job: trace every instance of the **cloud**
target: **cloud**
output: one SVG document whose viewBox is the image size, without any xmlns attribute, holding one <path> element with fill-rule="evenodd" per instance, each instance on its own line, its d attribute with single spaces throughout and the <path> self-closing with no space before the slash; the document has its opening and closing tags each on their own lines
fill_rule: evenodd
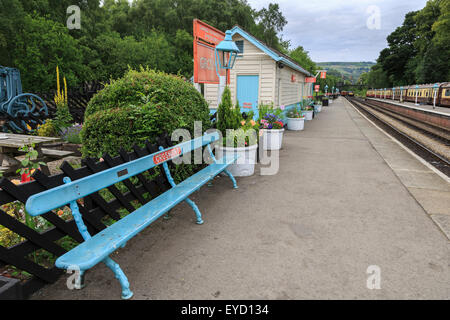
<svg viewBox="0 0 450 320">
<path fill-rule="evenodd" d="M 309 52 L 312 59 L 317 62 L 342 61 L 374 61 L 378 58 L 379 52 L 387 46 L 386 37 L 403 23 L 405 14 L 409 12 L 422 9 L 426 5 L 427 0 L 293 0 L 248 0 L 249 4 L 256 9 L 267 7 L 269 3 L 279 3 L 281 10 L 289 22 L 283 32 L 283 38 L 291 41 L 292 48 L 301 45 Z M 369 29 L 367 22 L 371 14 L 366 11 L 372 6 L 379 8 L 380 18 L 380 28 Z"/>
</svg>

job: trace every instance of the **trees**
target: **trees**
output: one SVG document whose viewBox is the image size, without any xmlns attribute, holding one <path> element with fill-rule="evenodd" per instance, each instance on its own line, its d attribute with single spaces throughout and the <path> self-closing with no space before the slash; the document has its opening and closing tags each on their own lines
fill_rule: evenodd
<svg viewBox="0 0 450 320">
<path fill-rule="evenodd" d="M 387 41 L 390 46 L 382 51 L 381 52 L 378 60 L 389 78 L 389 82 L 396 85 L 406 84 L 415 80 L 406 76 L 412 74 L 406 72 L 409 58 L 415 55 L 417 51 L 414 44 L 417 37 L 414 31 L 416 27 L 415 17 L 417 13 L 415 12 L 410 12 L 405 17 L 403 25 L 397 29 L 387 37 Z"/>
<path fill-rule="evenodd" d="M 289 56 L 294 60 L 297 62 L 304 68 L 311 73 L 315 73 L 317 69 L 317 68 L 316 64 L 312 61 L 308 54 L 308 52 L 304 50 L 303 46 L 298 46 L 297 48 L 289 52 Z"/>
<path fill-rule="evenodd" d="M 11 63 L 21 71 L 24 90 L 43 91 L 55 87 L 56 77 L 55 70 L 57 65 L 61 68 L 67 80 L 71 85 L 75 85 L 79 83 L 83 80 L 87 70 L 83 63 L 83 54 L 81 49 L 77 40 L 70 36 L 67 28 L 61 24 L 41 17 L 34 18 L 30 16 L 25 16 L 21 30 L 17 32 L 14 42 L 14 46 L 12 59 Z"/>
<path fill-rule="evenodd" d="M 124 0 L 0 0 L 0 64 L 21 69 L 24 85 L 29 92 L 53 90 L 55 79 L 54 70 L 57 64 L 61 67 L 71 86 L 90 80 L 107 81 L 111 78 L 121 77 L 131 67 L 147 66 L 170 73 L 178 73 L 189 78 L 193 74 L 192 19 L 197 18 L 203 20 L 221 30 L 227 30 L 237 24 L 266 41 L 277 49 L 286 52 L 289 42 L 283 40 L 277 36 L 284 28 L 286 21 L 279 9 L 278 5 L 271 4 L 260 11 L 253 10 L 245 0 L 136 0 L 132 1 Z M 67 15 L 66 11 L 69 5 L 78 5 L 81 10 L 81 30 L 67 30 L 66 25 Z"/>
<path fill-rule="evenodd" d="M 389 47 L 381 51 L 376 68 L 373 68 L 368 77 L 369 86 L 392 86 L 405 85 L 417 83 L 426 83 L 450 81 L 450 65 L 448 57 L 450 56 L 450 0 L 429 0 L 426 5 L 422 10 L 408 13 L 405 17 L 403 24 L 387 37 Z"/>
<path fill-rule="evenodd" d="M 265 8 L 262 9 L 255 14 L 258 24 L 253 27 L 252 33 L 263 41 L 268 45 L 276 49 L 286 52 L 289 46 L 289 42 L 284 41 L 278 37 L 278 33 L 282 32 L 287 23 L 286 19 L 280 11 L 279 5 L 277 4 L 270 3 L 267 9 Z"/>
</svg>

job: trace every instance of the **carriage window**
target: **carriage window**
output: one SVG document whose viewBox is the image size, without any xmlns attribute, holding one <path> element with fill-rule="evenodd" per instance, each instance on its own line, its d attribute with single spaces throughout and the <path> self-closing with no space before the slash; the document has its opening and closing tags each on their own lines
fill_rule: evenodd
<svg viewBox="0 0 450 320">
<path fill-rule="evenodd" d="M 450 89 L 447 89 L 445 95 L 446 97 L 450 97 Z"/>
</svg>

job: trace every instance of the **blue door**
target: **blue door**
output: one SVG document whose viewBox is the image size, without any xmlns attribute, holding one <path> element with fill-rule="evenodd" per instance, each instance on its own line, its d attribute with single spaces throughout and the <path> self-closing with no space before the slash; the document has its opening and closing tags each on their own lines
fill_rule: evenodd
<svg viewBox="0 0 450 320">
<path fill-rule="evenodd" d="M 258 105 L 259 83 L 259 76 L 255 75 L 237 75 L 237 99 L 241 108 L 241 112 L 247 112 L 254 111 L 256 117 L 258 117 Z"/>
</svg>

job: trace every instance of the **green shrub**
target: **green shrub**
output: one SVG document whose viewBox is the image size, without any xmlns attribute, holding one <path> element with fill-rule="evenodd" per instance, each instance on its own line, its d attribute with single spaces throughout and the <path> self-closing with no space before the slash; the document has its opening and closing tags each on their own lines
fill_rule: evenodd
<svg viewBox="0 0 450 320">
<path fill-rule="evenodd" d="M 242 119 L 240 112 L 240 108 L 233 106 L 231 98 L 231 94 L 230 90 L 227 86 L 224 90 L 222 97 L 222 101 L 219 105 L 217 113 L 217 127 L 222 133 L 225 138 L 226 134 L 226 129 L 232 129 L 237 130 L 240 126 L 240 122 Z"/>
<path fill-rule="evenodd" d="M 37 131 L 37 135 L 39 136 L 46 137 L 57 137 L 58 135 L 58 130 L 53 121 L 54 120 L 48 119 L 45 123 L 38 127 Z"/>
<path fill-rule="evenodd" d="M 194 139 L 194 121 L 202 121 L 204 132 L 211 127 L 208 104 L 197 90 L 190 84 L 179 77 L 146 69 L 139 70 L 129 70 L 123 78 L 113 81 L 89 101 L 81 134 L 83 146 L 82 150 L 83 156 L 100 157 L 106 152 L 113 156 L 118 154 L 120 147 L 130 151 L 134 144 L 143 146 L 145 141 L 156 142 L 156 138 L 167 131 L 170 136 L 175 129 L 188 129 Z M 176 176 L 186 178 L 188 173 L 192 173 L 193 166 L 178 166 Z"/>
<path fill-rule="evenodd" d="M 53 120 L 54 125 L 56 128 L 58 132 L 60 132 L 69 127 L 73 122 L 73 118 L 71 114 L 67 105 L 63 104 L 64 105 L 57 106 L 56 114 L 54 119 Z"/>
</svg>

